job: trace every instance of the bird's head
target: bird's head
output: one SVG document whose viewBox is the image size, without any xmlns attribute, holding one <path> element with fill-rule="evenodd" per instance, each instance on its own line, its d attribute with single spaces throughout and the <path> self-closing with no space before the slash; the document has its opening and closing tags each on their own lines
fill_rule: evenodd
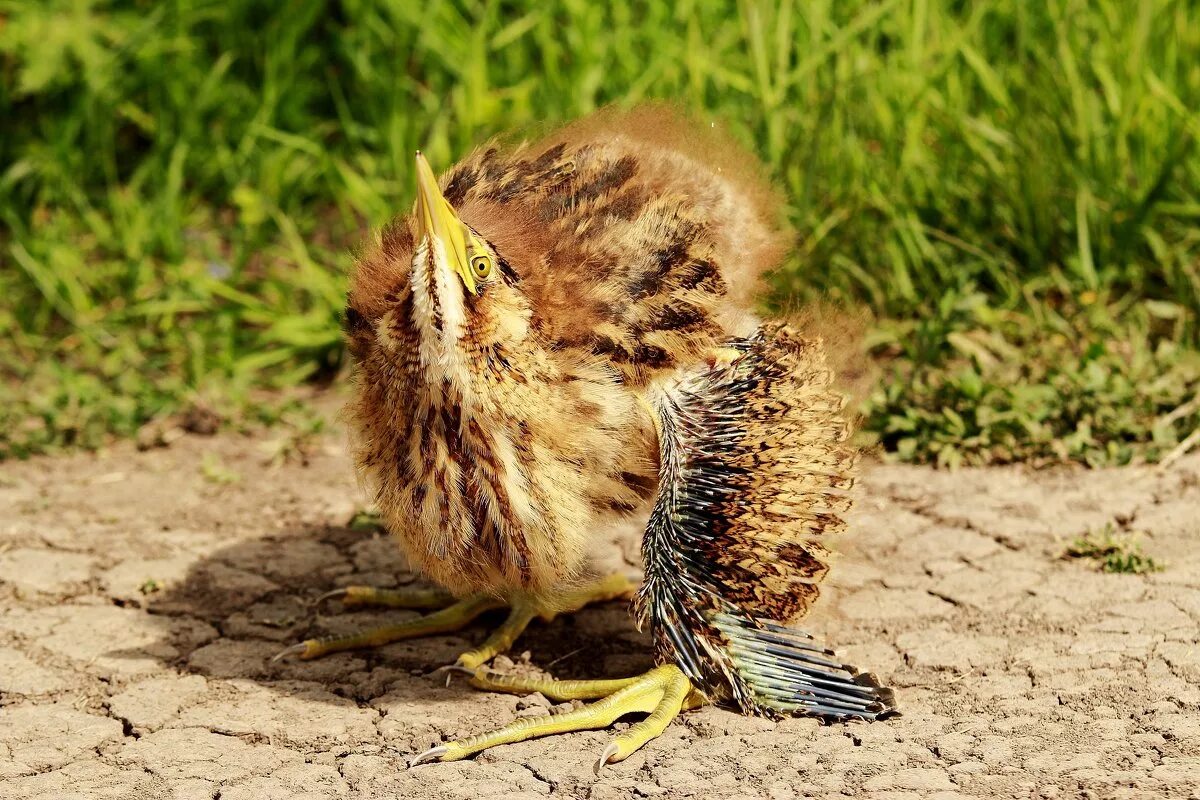
<svg viewBox="0 0 1200 800">
<path fill-rule="evenodd" d="M 503 369 L 529 336 L 531 308 L 521 289 L 518 273 L 485 233 L 466 221 L 463 214 L 446 198 L 426 158 L 419 151 L 416 156 L 417 197 L 411 217 L 397 222 L 383 235 L 382 247 L 361 261 L 351 291 L 346 315 L 350 345 L 368 380 L 411 382 L 418 378 L 435 393 L 449 393 L 446 403 L 468 407 L 478 400 L 484 386 L 506 377 Z M 501 236 L 513 227 L 500 221 Z M 396 365 L 407 366 L 400 375 L 393 371 Z"/>
</svg>

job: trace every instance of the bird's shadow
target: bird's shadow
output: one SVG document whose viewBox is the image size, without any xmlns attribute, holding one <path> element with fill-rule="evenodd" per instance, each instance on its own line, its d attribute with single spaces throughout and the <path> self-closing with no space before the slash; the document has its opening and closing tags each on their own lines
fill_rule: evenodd
<svg viewBox="0 0 1200 800">
<path fill-rule="evenodd" d="M 148 653 L 180 672 L 214 678 L 251 680 L 277 691 L 314 698 L 314 682 L 336 696 L 366 704 L 383 696 L 451 702 L 474 690 L 459 680 L 448 689 L 431 673 L 481 641 L 503 617 L 504 611 L 490 612 L 460 632 L 393 643 L 378 648 L 338 653 L 310 661 L 272 660 L 272 655 L 305 638 L 342 634 L 413 618 L 421 612 L 387 609 L 343 609 L 335 600 L 318 606 L 317 599 L 330 590 L 350 584 L 426 587 L 409 569 L 395 542 L 376 526 L 304 525 L 222 547 L 194 562 L 178 580 L 132 601 L 143 606 L 164 632 L 161 640 L 129 657 L 145 658 Z M 594 605 L 545 623 L 535 621 L 515 645 L 510 657 L 520 662 L 526 652 L 531 665 L 564 679 L 628 677 L 654 666 L 650 637 L 636 630 L 627 600 Z"/>
</svg>

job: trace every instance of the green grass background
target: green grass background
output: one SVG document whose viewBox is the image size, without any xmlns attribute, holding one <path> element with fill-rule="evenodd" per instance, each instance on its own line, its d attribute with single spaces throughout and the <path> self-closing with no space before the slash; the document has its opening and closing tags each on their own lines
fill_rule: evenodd
<svg viewBox="0 0 1200 800">
<path fill-rule="evenodd" d="M 882 378 L 864 406 L 866 430 L 898 458 L 952 464 L 1022 460 L 1115 463 L 1160 456 L 1200 424 L 1200 326 L 1200 4 L 1186 0 L 809 2 L 444 0 L 331 2 L 0 0 L 0 458 L 101 443 L 200 402 L 232 420 L 275 417 L 279 406 L 258 392 L 330 378 L 344 362 L 338 327 L 352 242 L 412 202 L 411 153 L 418 147 L 443 166 L 495 131 L 577 116 L 605 104 L 667 97 L 722 122 L 765 160 L 787 193 L 796 249 L 764 303 L 787 304 L 821 298 L 871 313 L 869 344 Z"/>
</svg>

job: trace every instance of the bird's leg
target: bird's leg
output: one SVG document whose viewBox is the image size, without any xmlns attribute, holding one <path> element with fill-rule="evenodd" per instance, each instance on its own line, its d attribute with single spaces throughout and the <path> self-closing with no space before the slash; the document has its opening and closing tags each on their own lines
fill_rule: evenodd
<svg viewBox="0 0 1200 800">
<path fill-rule="evenodd" d="M 373 605 L 397 608 L 442 608 L 413 620 L 366 630 L 350 635 L 307 640 L 287 648 L 275 656 L 274 661 L 294 655 L 307 660 L 346 650 L 376 647 L 397 641 L 461 630 L 486 611 L 509 607 L 509 616 L 480 646 L 466 652 L 456 660 L 455 666 L 473 669 L 508 649 L 535 617 L 549 622 L 559 613 L 575 611 L 590 603 L 631 596 L 636 587 L 626 576 L 615 574 L 597 580 L 578 589 L 545 599 L 519 593 L 507 601 L 489 594 L 477 594 L 458 601 L 441 590 L 392 590 L 353 586 L 331 592 L 321 598 L 339 597 L 344 604 L 354 606 Z"/>
<path fill-rule="evenodd" d="M 276 661 L 291 655 L 307 660 L 342 651 L 383 646 L 392 642 L 461 630 L 486 611 L 504 607 L 504 602 L 496 597 L 485 595 L 474 595 L 426 615 L 401 623 L 373 628 L 349 635 L 306 640 L 285 649 L 272 658 Z"/>
<path fill-rule="evenodd" d="M 495 731 L 434 747 L 414 759 L 413 765 L 433 761 L 451 761 L 461 759 L 497 745 L 517 742 L 552 734 L 605 728 L 627 713 L 647 713 L 647 717 L 616 736 L 601 754 L 595 766 L 597 773 L 605 764 L 623 760 L 662 732 L 681 711 L 698 707 L 708 702 L 676 665 L 662 665 L 633 678 L 588 681 L 536 679 L 496 675 L 485 669 L 471 670 L 471 683 L 479 689 L 518 694 L 538 692 L 553 700 L 596 699 L 596 702 L 577 710 L 548 717 L 521 719 Z"/>
<path fill-rule="evenodd" d="M 510 613 L 503 623 L 479 646 L 459 656 L 454 666 L 473 669 L 489 661 L 495 656 L 507 651 L 535 617 L 539 618 L 544 622 L 551 622 L 559 613 L 572 613 L 591 603 L 603 602 L 631 596 L 637 587 L 627 576 L 615 573 L 596 580 L 584 586 L 559 595 L 543 598 L 522 594 L 515 595 L 510 602 Z"/>
</svg>

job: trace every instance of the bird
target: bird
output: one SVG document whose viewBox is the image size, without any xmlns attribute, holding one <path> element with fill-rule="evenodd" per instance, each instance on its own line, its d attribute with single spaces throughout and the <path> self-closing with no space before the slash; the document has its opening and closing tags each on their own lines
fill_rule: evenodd
<svg viewBox="0 0 1200 800">
<path fill-rule="evenodd" d="M 849 423 L 819 337 L 757 312 L 762 279 L 788 252 L 782 200 L 759 163 L 721 129 L 665 105 L 627 110 L 605 109 L 537 138 L 489 140 L 438 178 L 423 153 L 416 152 L 416 204 L 369 240 L 357 257 L 344 315 L 345 338 L 356 369 L 346 413 L 356 467 L 387 526 L 415 568 L 439 588 L 421 590 L 347 586 L 329 593 L 345 604 L 424 609 L 424 617 L 347 636 L 306 640 L 280 653 L 310 660 L 330 652 L 462 629 L 486 611 L 507 609 L 507 616 L 486 640 L 447 666 L 480 689 L 595 702 L 552 717 L 519 719 L 494 731 L 433 746 L 411 764 L 463 759 L 495 745 L 576 730 L 605 728 L 627 713 L 647 715 L 609 741 L 595 768 L 627 758 L 687 709 L 718 702 L 746 714 L 876 720 L 896 712 L 895 694 L 869 672 L 861 672 L 792 624 L 811 609 L 831 563 L 831 539 L 844 529 L 857 463 Z M 503 675 L 487 666 L 533 622 L 619 598 L 630 601 L 635 619 L 650 631 L 657 666 L 639 677 L 568 681 Z M 642 525 L 643 578 L 601 573 L 593 565 L 598 532 L 616 519 Z"/>
</svg>

